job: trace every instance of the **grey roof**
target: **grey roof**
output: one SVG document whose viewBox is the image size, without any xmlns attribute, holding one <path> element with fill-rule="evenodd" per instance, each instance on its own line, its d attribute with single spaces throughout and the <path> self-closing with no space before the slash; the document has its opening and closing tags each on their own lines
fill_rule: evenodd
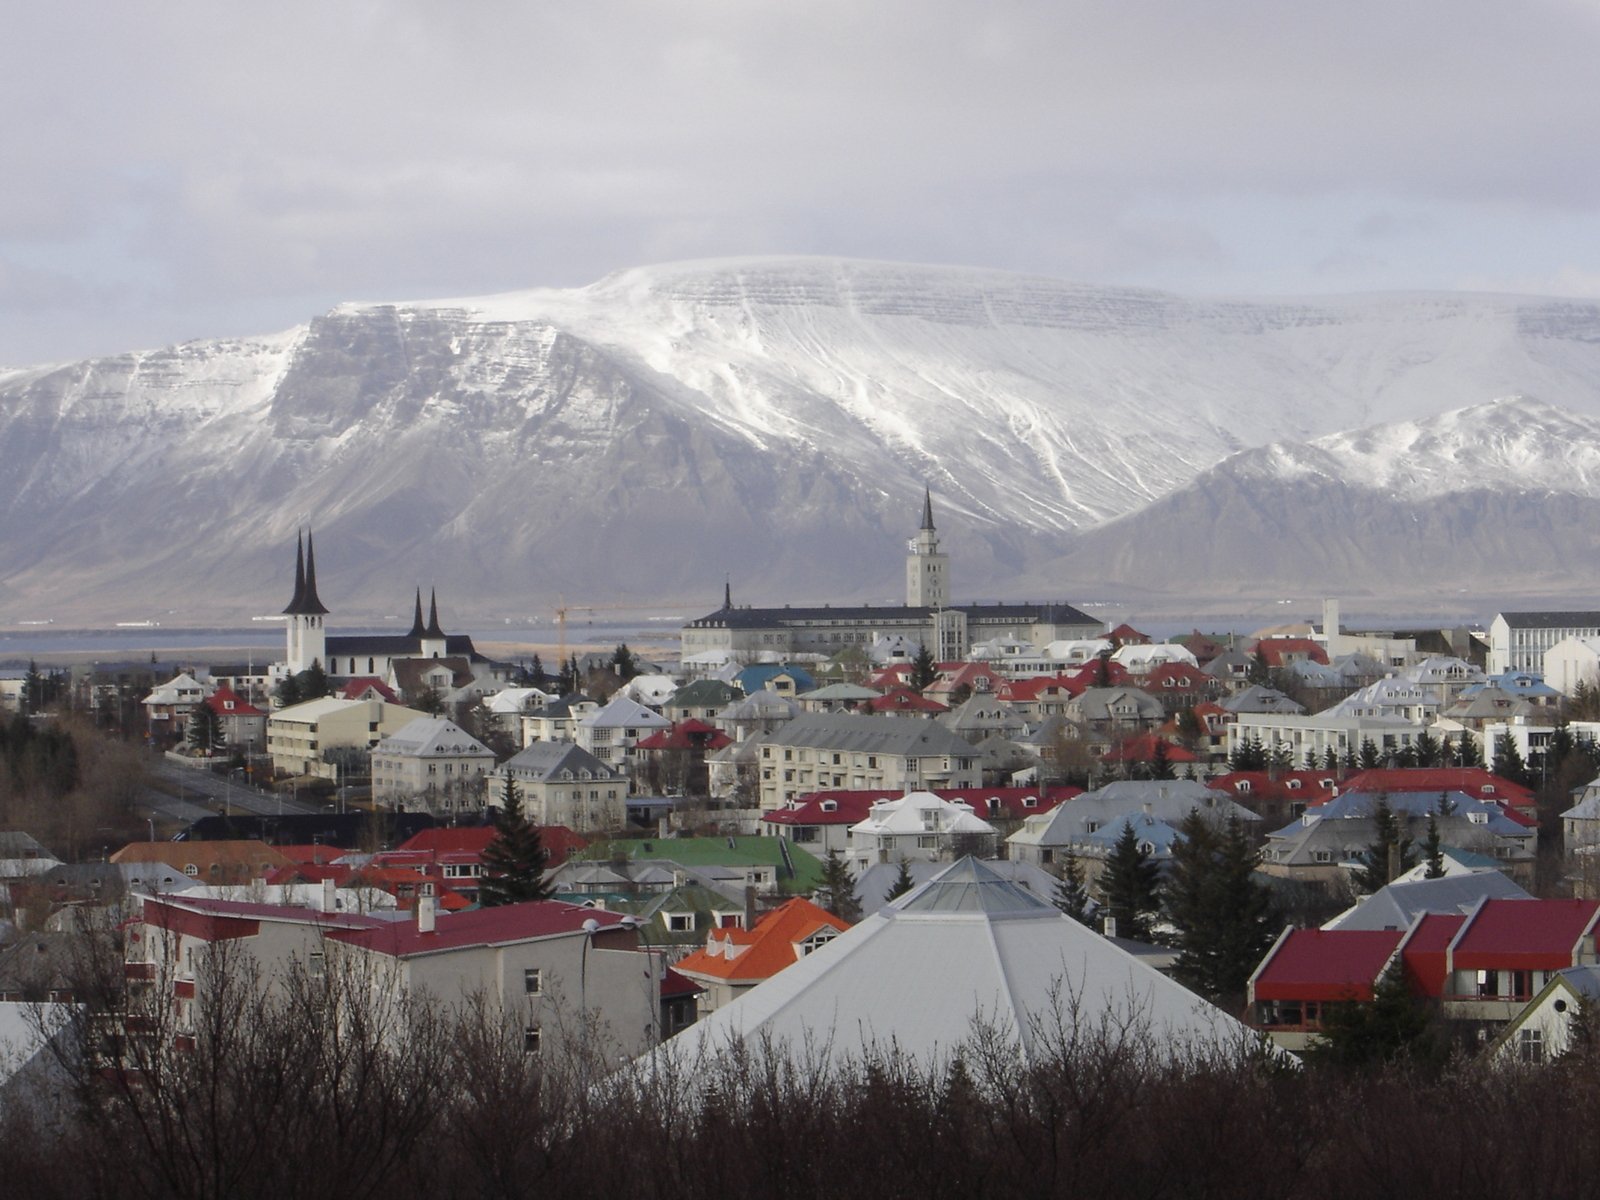
<svg viewBox="0 0 1600 1200">
<path fill-rule="evenodd" d="M 413 720 L 377 744 L 373 751 L 375 755 L 389 754 L 416 757 L 433 755 L 444 756 L 468 756 L 494 758 L 493 751 L 448 719 L 431 717 Z"/>
<path fill-rule="evenodd" d="M 942 1067 L 962 1045 L 981 1035 L 993 1050 L 1008 1046 L 1024 1065 L 1073 1034 L 1074 1023 L 1138 1026 L 1137 1044 L 1155 1060 L 1202 1050 L 1233 1056 L 1259 1041 L 1237 1021 L 1081 924 L 972 859 L 964 859 L 664 1043 L 658 1052 L 687 1069 L 741 1041 L 754 1052 L 810 1052 L 838 1064 L 874 1052 L 899 1054 L 927 1068 Z"/>
<path fill-rule="evenodd" d="M 1600 611 L 1528 611 L 1524 612 L 1503 612 L 1498 614 L 1510 628 L 1600 628 Z"/>
<path fill-rule="evenodd" d="M 1495 869 L 1446 876 L 1432 880 L 1397 881 L 1382 888 L 1324 925 L 1323 929 L 1382 931 L 1408 929 L 1418 916 L 1425 913 L 1453 914 L 1467 912 L 1483 898 L 1506 899 L 1529 899 L 1531 895 L 1507 876 Z"/>
<path fill-rule="evenodd" d="M 1146 817 L 1176 827 L 1192 810 L 1208 813 L 1220 822 L 1233 818 L 1252 823 L 1259 822 L 1259 816 L 1198 781 L 1174 780 L 1170 781 L 1119 781 L 1080 795 L 1050 811 L 1026 818 L 1024 827 L 1007 840 L 1021 844 L 1063 846 L 1084 842 L 1091 837 L 1090 825 L 1119 832 L 1130 817 Z"/>
<path fill-rule="evenodd" d="M 944 755 L 970 757 L 973 752 L 971 745 L 954 733 L 930 721 L 909 721 L 899 717 L 832 713 L 801 714 L 764 738 L 766 744 L 917 757 Z"/>
<path fill-rule="evenodd" d="M 1230 698 L 1221 702 L 1221 707 L 1230 713 L 1289 714 L 1300 715 L 1305 713 L 1305 708 L 1280 691 L 1261 685 L 1252 685 Z"/>
<path fill-rule="evenodd" d="M 713 679 L 698 679 L 680 688 L 666 701 L 663 707 L 672 709 L 690 707 L 721 707 L 735 701 L 740 695 L 739 689 L 724 681 Z"/>
<path fill-rule="evenodd" d="M 747 608 L 721 609 L 689 622 L 687 627 L 751 629 L 780 628 L 799 622 L 828 621 L 866 624 L 927 623 L 942 609 L 922 606 L 824 606 L 818 607 Z M 1101 628 L 1103 623 L 1064 603 L 1038 604 L 997 603 L 946 606 L 948 610 L 964 612 L 970 623 L 1019 622 L 1065 625 L 1086 625 Z"/>
<path fill-rule="evenodd" d="M 1033 864 L 1014 860 L 983 860 L 983 865 L 994 874 L 1033 895 L 1049 901 L 1054 894 L 1058 881 L 1054 875 Z M 899 861 L 871 864 L 856 877 L 855 890 L 865 916 L 876 912 L 889 902 L 884 898 L 899 875 Z M 908 858 L 905 865 L 916 886 L 925 883 L 947 867 L 947 863 Z"/>
<path fill-rule="evenodd" d="M 547 782 L 563 770 L 571 770 L 576 777 L 586 770 L 592 778 L 603 780 L 621 778 L 623 773 L 597 759 L 587 751 L 573 743 L 559 742 L 533 742 L 505 763 L 502 770 L 511 774 L 513 778 L 531 779 L 536 782 Z"/>
</svg>

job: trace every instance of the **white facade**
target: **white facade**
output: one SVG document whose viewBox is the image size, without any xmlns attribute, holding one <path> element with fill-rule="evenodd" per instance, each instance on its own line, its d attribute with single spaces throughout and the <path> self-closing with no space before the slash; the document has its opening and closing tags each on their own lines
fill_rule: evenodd
<svg viewBox="0 0 1600 1200">
<path fill-rule="evenodd" d="M 856 874 L 875 863 L 897 863 L 900 859 L 928 861 L 948 860 L 967 838 L 984 838 L 982 853 L 992 853 L 999 831 L 975 814 L 969 803 L 945 800 L 929 792 L 912 792 L 902 797 L 878 801 L 872 805 L 867 818 L 849 828 L 847 861 Z"/>
<path fill-rule="evenodd" d="M 1514 612 L 1497 614 L 1490 624 L 1486 673 L 1493 677 L 1511 671 L 1539 671 L 1543 669 L 1545 653 L 1565 639 L 1600 637 L 1600 612 Z"/>
<path fill-rule="evenodd" d="M 1574 637 L 1563 638 L 1544 654 L 1542 661 L 1544 682 L 1567 696 L 1572 696 L 1580 682 L 1592 686 L 1600 685 L 1600 637 Z"/>
</svg>

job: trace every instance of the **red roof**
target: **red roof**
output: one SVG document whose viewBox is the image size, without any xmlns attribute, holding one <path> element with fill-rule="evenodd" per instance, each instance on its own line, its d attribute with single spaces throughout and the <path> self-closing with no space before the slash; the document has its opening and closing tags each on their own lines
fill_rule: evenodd
<svg viewBox="0 0 1600 1200">
<path fill-rule="evenodd" d="M 867 818 L 872 804 L 901 798 L 901 791 L 858 789 L 820 791 L 796 798 L 792 805 L 775 809 L 763 814 L 762 821 L 785 827 L 821 825 L 852 825 Z M 1021 820 L 1034 813 L 1045 812 L 1082 793 L 1082 788 L 1065 785 L 1039 788 L 1015 787 L 981 787 L 958 789 L 931 789 L 940 799 L 965 801 L 982 818 Z"/>
<path fill-rule="evenodd" d="M 906 685 L 914 672 L 914 664 L 902 662 L 892 664 L 878 671 L 869 677 L 866 686 L 873 689 L 886 689 Z"/>
<path fill-rule="evenodd" d="M 1600 900 L 1527 900 L 1487 899 L 1471 914 L 1451 945 L 1450 959 L 1453 970 L 1501 969 L 1506 970 L 1555 970 L 1578 964 L 1578 945 L 1592 930 L 1600 910 Z"/>
<path fill-rule="evenodd" d="M 849 928 L 849 924 L 806 899 L 797 898 L 787 902 L 760 919 L 750 932 L 733 926 L 708 932 L 707 947 L 689 954 L 674 965 L 682 974 L 732 982 L 758 982 L 766 979 L 798 960 L 797 944 L 821 929 L 830 928 L 841 931 Z"/>
<path fill-rule="evenodd" d="M 1329 661 L 1326 650 L 1312 639 L 1295 637 L 1272 637 L 1260 639 L 1255 649 L 1270 668 L 1283 667 L 1287 662 L 1299 659 L 1306 659 L 1326 665 Z"/>
<path fill-rule="evenodd" d="M 1373 986 L 1405 934 L 1399 930 L 1369 931 L 1292 929 L 1272 951 L 1252 984 L 1252 994 L 1255 1000 L 1305 1001 L 1372 1000 Z"/>
<path fill-rule="evenodd" d="M 1224 792 L 1243 802 L 1265 800 L 1291 800 L 1311 806 L 1322 804 L 1334 798 L 1341 790 L 1335 770 L 1320 770 L 1264 771 L 1232 771 L 1206 779 L 1206 786 Z"/>
<path fill-rule="evenodd" d="M 660 730 L 636 742 L 636 749 L 648 751 L 691 750 L 713 751 L 721 749 L 730 744 L 732 739 L 717 727 L 695 718 L 690 718 L 676 723 L 669 730 Z"/>
<path fill-rule="evenodd" d="M 1087 685 L 1066 675 L 1040 675 L 1020 679 L 1008 680 L 995 691 L 998 699 L 1014 703 L 1025 703 L 1063 696 L 1071 697 L 1080 694 Z"/>
<path fill-rule="evenodd" d="M 265 712 L 246 701 L 230 688 L 225 685 L 219 685 L 212 695 L 204 699 L 202 703 L 220 716 L 265 716 Z"/>
<path fill-rule="evenodd" d="M 679 974 L 672 966 L 665 969 L 661 984 L 660 997 L 664 1000 L 682 996 L 695 995 L 705 991 L 706 988 Z"/>
<path fill-rule="evenodd" d="M 1448 768 L 1382 768 L 1360 772 L 1347 781 L 1342 790 L 1372 792 L 1431 792 L 1460 791 L 1473 798 L 1490 800 L 1519 807 L 1532 807 L 1535 803 L 1533 791 L 1496 775 L 1483 767 L 1452 767 Z"/>
<path fill-rule="evenodd" d="M 935 714 L 949 711 L 948 707 L 938 702 L 925 698 L 909 687 L 897 686 L 869 702 L 873 712 L 879 714 L 889 714 L 909 712 Z"/>
<path fill-rule="evenodd" d="M 549 937 L 583 935 L 586 921 L 595 921 L 602 932 L 593 935 L 595 945 L 629 949 L 637 947 L 637 936 L 631 922 L 623 929 L 623 915 L 557 901 L 534 901 L 439 915 L 433 932 L 420 933 L 414 921 L 392 922 L 360 930 L 335 932 L 332 937 L 398 958 L 472 946 L 497 946 Z"/>
<path fill-rule="evenodd" d="M 395 849 L 378 854 L 372 861 L 377 866 L 415 866 L 437 863 L 470 863 L 480 861 L 483 851 L 494 838 L 496 831 L 493 825 L 475 826 L 442 826 L 420 831 Z M 558 866 L 587 845 L 587 841 L 565 825 L 539 826 L 542 845 L 549 857 L 547 866 Z"/>
<path fill-rule="evenodd" d="M 1435 997 L 1442 995 L 1447 974 L 1446 966 L 1448 946 L 1466 920 L 1462 913 L 1425 914 L 1414 923 L 1401 951 L 1408 976 L 1414 988 L 1424 995 Z"/>
<path fill-rule="evenodd" d="M 1151 644 L 1152 640 L 1150 636 L 1135 629 L 1130 625 L 1124 622 L 1106 634 L 1105 638 L 1118 646 L 1127 645 L 1146 645 Z"/>
<path fill-rule="evenodd" d="M 1101 757 L 1104 762 L 1153 762 L 1156 757 L 1158 743 L 1165 747 L 1167 761 L 1174 763 L 1190 763 L 1198 761 L 1198 756 L 1189 750 L 1160 738 L 1152 731 L 1125 738 Z"/>
<path fill-rule="evenodd" d="M 299 883 L 319 883 L 332 879 L 336 887 L 349 886 L 353 881 L 359 869 L 350 865 L 296 864 L 278 868 L 268 873 L 264 880 L 266 884 L 275 886 Z"/>
<path fill-rule="evenodd" d="M 1157 694 L 1167 692 L 1185 692 L 1199 690 L 1212 691 L 1220 687 L 1220 682 L 1193 665 L 1183 662 L 1162 664 L 1152 669 L 1144 678 L 1142 686 L 1144 690 Z"/>
<path fill-rule="evenodd" d="M 340 699 L 362 699 L 370 692 L 374 692 L 387 702 L 399 704 L 397 696 L 384 682 L 376 677 L 366 676 L 352 678 L 346 681 L 337 693 Z"/>
</svg>

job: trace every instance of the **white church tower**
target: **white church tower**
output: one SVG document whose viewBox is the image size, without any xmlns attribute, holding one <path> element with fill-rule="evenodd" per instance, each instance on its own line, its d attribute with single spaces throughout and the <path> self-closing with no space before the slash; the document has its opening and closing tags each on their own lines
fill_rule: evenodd
<svg viewBox="0 0 1600 1200">
<path fill-rule="evenodd" d="M 933 521 L 930 492 L 926 489 L 921 527 L 910 543 L 907 564 L 907 606 L 940 609 L 948 607 L 950 600 L 948 565 L 948 556 L 939 552 L 939 542 Z"/>
<path fill-rule="evenodd" d="M 285 670 L 291 675 L 307 669 L 315 662 L 327 668 L 326 649 L 326 633 L 323 620 L 328 611 L 321 603 L 316 591 L 314 551 L 311 535 L 307 532 L 302 546 L 297 538 L 297 555 L 294 593 L 289 605 L 285 608 L 287 640 Z"/>
</svg>

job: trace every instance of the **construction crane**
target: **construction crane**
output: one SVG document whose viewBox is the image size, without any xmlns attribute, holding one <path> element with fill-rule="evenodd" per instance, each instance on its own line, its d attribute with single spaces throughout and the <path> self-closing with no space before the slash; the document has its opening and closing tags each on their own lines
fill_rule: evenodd
<svg viewBox="0 0 1600 1200">
<path fill-rule="evenodd" d="M 642 602 L 599 604 L 568 604 L 564 596 L 560 596 L 555 611 L 559 648 L 558 669 L 563 668 L 568 660 L 567 620 L 569 613 L 626 612 L 643 612 L 661 609 L 677 609 L 692 611 L 704 607 L 704 601 L 661 600 Z"/>
</svg>

